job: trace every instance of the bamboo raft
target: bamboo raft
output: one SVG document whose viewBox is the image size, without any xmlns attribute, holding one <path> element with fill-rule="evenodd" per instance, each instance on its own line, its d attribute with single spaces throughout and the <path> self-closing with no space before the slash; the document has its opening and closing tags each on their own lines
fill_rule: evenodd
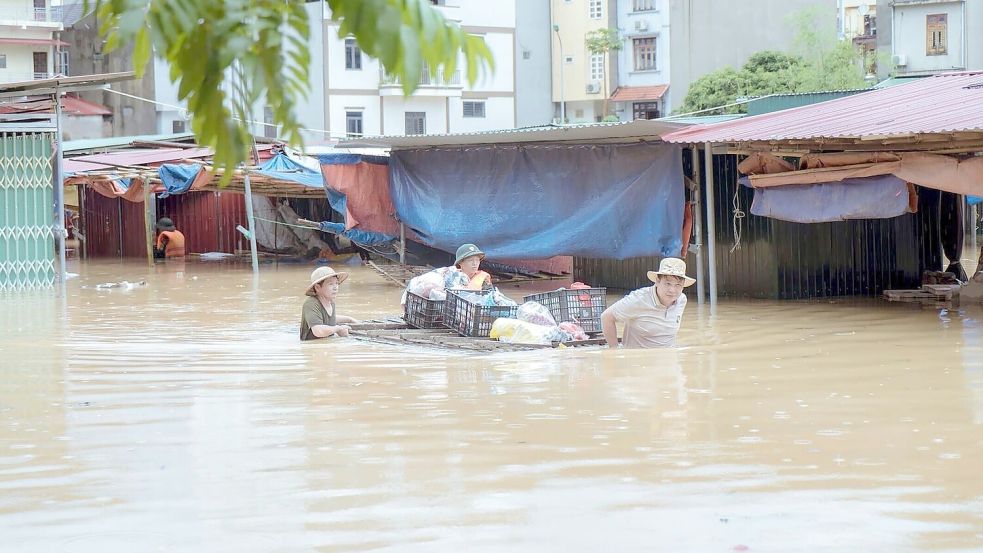
<svg viewBox="0 0 983 553">
<path fill-rule="evenodd" d="M 502 342 L 488 338 L 470 337 L 461 336 L 451 329 L 419 329 L 411 327 L 399 317 L 389 317 L 389 318 L 350 325 L 352 329 L 351 335 L 358 340 L 395 345 L 414 346 L 450 350 L 485 352 L 499 352 L 526 351 L 558 348 L 560 344 L 545 345 L 531 344 L 517 344 Z M 603 346 L 606 342 L 601 338 L 562 343 L 563 347 L 594 347 Z"/>
</svg>

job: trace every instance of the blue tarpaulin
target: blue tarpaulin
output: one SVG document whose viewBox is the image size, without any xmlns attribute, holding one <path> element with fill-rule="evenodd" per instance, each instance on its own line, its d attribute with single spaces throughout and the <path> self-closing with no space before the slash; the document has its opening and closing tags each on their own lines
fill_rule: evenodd
<svg viewBox="0 0 983 553">
<path fill-rule="evenodd" d="M 345 230 L 345 224 L 325 221 L 319 222 L 321 231 L 343 236 L 347 238 L 354 243 L 365 246 L 373 246 L 387 244 L 396 240 L 396 237 L 381 233 L 365 231 L 356 228 Z"/>
<path fill-rule="evenodd" d="M 837 182 L 802 185 L 789 185 L 754 189 L 754 198 L 750 210 L 751 214 L 792 222 L 807 223 L 829 222 L 856 219 L 874 219 L 895 217 L 909 212 L 909 190 L 906 182 L 892 175 L 848 179 Z M 739 179 L 745 186 L 749 185 L 747 177 Z"/>
<path fill-rule="evenodd" d="M 202 166 L 198 164 L 164 164 L 159 167 L 158 172 L 163 185 L 166 190 L 158 195 L 159 198 L 165 198 L 171 195 L 186 193 L 190 188 L 202 169 Z"/>
<path fill-rule="evenodd" d="M 323 179 L 320 171 L 309 168 L 284 154 L 280 153 L 275 155 L 264 163 L 260 168 L 258 173 L 275 178 L 293 181 L 314 188 L 323 188 Z"/>
<path fill-rule="evenodd" d="M 452 252 L 463 243 L 475 243 L 492 258 L 535 259 L 563 255 L 618 259 L 657 255 L 678 255 L 681 248 L 684 196 L 680 147 L 672 145 L 635 144 L 631 145 L 516 146 L 395 151 L 390 155 L 392 200 L 401 219 L 428 245 Z"/>
</svg>

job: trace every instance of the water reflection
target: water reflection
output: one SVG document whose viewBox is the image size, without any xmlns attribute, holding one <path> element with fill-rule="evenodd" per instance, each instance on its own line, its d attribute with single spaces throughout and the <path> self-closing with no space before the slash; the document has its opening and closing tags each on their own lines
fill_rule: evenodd
<svg viewBox="0 0 983 553">
<path fill-rule="evenodd" d="M 0 297 L 2 380 L 0 397 L 0 550 L 7 551 L 520 551 L 616 549 L 620 551 L 857 551 L 972 551 L 983 541 L 983 479 L 979 474 L 983 396 L 981 310 L 966 305 L 948 312 L 872 301 L 794 302 L 721 302 L 716 319 L 691 304 L 675 351 L 568 350 L 476 355 L 332 340 L 300 344 L 295 333 L 309 266 L 264 267 L 255 282 L 247 268 L 189 263 L 184 267 L 96 263 L 74 268 L 65 310 L 45 294 Z M 368 271 L 356 266 L 338 301 L 344 310 L 368 318 L 398 311 L 398 291 Z M 124 280 L 148 285 L 104 290 L 94 285 Z"/>
</svg>

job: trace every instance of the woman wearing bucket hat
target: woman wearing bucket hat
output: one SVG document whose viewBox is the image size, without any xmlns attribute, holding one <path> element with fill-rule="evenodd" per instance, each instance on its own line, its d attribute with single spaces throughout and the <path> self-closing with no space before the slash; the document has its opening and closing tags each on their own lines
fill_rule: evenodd
<svg viewBox="0 0 983 553">
<path fill-rule="evenodd" d="M 670 257 L 662 260 L 658 271 L 648 271 L 647 276 L 655 285 L 636 290 L 614 304 L 603 312 L 601 318 L 603 334 L 609 346 L 617 348 L 617 323 L 621 322 L 625 325 L 622 343 L 627 348 L 648 348 L 673 346 L 687 302 L 683 289 L 694 284 L 696 280 L 686 275 L 686 266 L 684 260 Z"/>
<path fill-rule="evenodd" d="M 360 322 L 350 316 L 336 315 L 335 299 L 340 286 L 349 276 L 347 272 L 336 272 L 330 267 L 319 267 L 311 273 L 310 283 L 305 293 L 309 297 L 303 305 L 300 329 L 300 339 L 304 341 L 336 335 L 344 337 L 348 336 L 351 329 L 348 325 Z"/>
<path fill-rule="evenodd" d="M 154 252 L 154 259 L 181 257 L 185 257 L 185 236 L 181 232 L 177 230 L 173 222 L 170 218 L 164 217 L 157 221 L 156 227 L 160 232 L 157 237 Z"/>
<path fill-rule="evenodd" d="M 464 272 L 469 281 L 467 289 L 472 290 L 492 289 L 491 277 L 487 272 L 480 270 L 480 262 L 486 255 L 474 244 L 468 243 L 459 247 L 456 253 L 455 267 Z"/>
</svg>

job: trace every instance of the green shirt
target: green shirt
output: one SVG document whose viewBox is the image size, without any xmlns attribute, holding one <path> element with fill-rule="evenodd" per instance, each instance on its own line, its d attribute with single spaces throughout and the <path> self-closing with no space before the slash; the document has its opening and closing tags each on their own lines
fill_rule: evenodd
<svg viewBox="0 0 983 553">
<path fill-rule="evenodd" d="M 334 302 L 331 303 L 331 313 L 329 314 L 317 297 L 309 297 L 302 306 L 302 316 L 300 328 L 300 340 L 305 341 L 319 338 L 313 334 L 311 328 L 318 325 L 336 325 L 336 310 Z"/>
</svg>

